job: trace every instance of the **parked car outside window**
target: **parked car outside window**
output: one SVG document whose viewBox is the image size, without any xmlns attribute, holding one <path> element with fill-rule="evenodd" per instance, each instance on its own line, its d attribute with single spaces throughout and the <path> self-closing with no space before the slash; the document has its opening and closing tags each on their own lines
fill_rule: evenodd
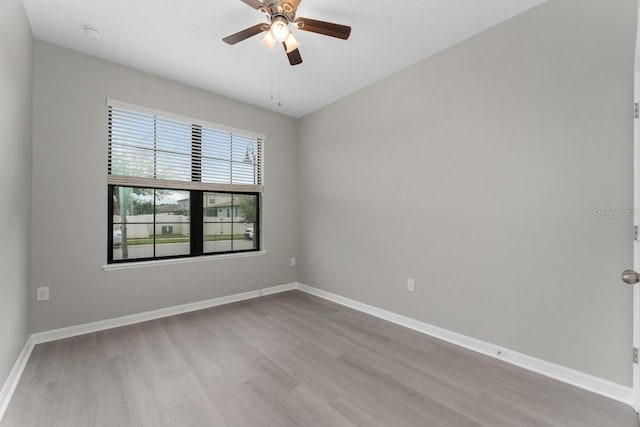
<svg viewBox="0 0 640 427">
<path fill-rule="evenodd" d="M 113 231 L 113 246 L 121 246 L 122 242 L 122 233 L 121 229 L 118 229 Z"/>
<path fill-rule="evenodd" d="M 249 240 L 253 240 L 254 238 L 254 231 L 253 227 L 248 227 L 250 228 L 246 228 L 244 236 L 245 236 L 245 239 Z"/>
</svg>

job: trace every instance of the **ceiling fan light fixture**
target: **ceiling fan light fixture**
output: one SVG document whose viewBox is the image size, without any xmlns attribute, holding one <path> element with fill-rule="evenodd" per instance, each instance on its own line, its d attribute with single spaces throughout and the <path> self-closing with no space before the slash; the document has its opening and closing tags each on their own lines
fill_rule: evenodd
<svg viewBox="0 0 640 427">
<path fill-rule="evenodd" d="M 286 40 L 290 33 L 288 26 L 288 21 L 283 16 L 278 16 L 273 18 L 271 27 L 270 32 L 275 40 L 279 42 L 283 42 Z"/>
<path fill-rule="evenodd" d="M 265 35 L 261 40 L 261 43 L 270 50 L 274 50 L 275 39 L 273 37 L 271 31 L 267 31 Z"/>
<path fill-rule="evenodd" d="M 299 48 L 301 45 L 295 38 L 293 34 L 294 33 L 289 33 L 288 37 L 287 38 L 284 43 L 285 43 L 286 51 L 288 53 L 290 53 Z"/>
</svg>

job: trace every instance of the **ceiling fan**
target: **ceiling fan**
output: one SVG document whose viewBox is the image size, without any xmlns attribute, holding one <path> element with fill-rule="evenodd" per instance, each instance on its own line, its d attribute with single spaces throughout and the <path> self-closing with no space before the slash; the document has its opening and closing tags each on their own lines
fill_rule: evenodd
<svg viewBox="0 0 640 427">
<path fill-rule="evenodd" d="M 262 41 L 268 48 L 273 49 L 276 42 L 283 44 L 291 66 L 303 63 L 299 49 L 300 45 L 290 31 L 289 24 L 294 24 L 298 29 L 347 40 L 351 32 L 351 27 L 307 18 L 296 18 L 296 12 L 301 0 L 266 0 L 262 1 L 256 0 L 240 0 L 248 5 L 267 14 L 269 18 L 269 24 L 258 24 L 224 38 L 223 42 L 232 45 L 261 33 L 267 32 Z"/>
</svg>

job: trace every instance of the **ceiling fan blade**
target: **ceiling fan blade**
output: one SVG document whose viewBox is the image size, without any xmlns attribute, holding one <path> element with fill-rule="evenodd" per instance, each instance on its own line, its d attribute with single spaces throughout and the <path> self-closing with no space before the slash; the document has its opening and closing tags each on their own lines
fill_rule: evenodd
<svg viewBox="0 0 640 427">
<path fill-rule="evenodd" d="M 296 49 L 287 54 L 287 56 L 291 65 L 293 66 L 301 64 L 303 62 L 299 49 Z M 283 41 L 283 43 L 285 50 L 285 54 L 286 52 L 286 45 Z"/>
<path fill-rule="evenodd" d="M 256 35 L 269 29 L 269 26 L 265 24 L 258 24 L 256 25 L 226 37 L 222 40 L 226 43 L 232 45 Z"/>
<path fill-rule="evenodd" d="M 345 40 L 349 38 L 351 31 L 351 27 L 328 22 L 315 20 L 307 18 L 297 18 L 295 21 L 299 29 L 338 38 Z"/>
<path fill-rule="evenodd" d="M 258 0 L 240 0 L 251 7 L 255 9 L 259 9 L 263 7 L 264 6 L 263 3 Z"/>
</svg>

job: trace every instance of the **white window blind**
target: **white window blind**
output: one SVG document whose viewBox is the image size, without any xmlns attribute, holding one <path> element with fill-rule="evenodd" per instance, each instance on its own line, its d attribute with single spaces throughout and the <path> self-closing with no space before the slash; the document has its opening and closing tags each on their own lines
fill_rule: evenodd
<svg viewBox="0 0 640 427">
<path fill-rule="evenodd" d="M 128 185 L 148 187 L 230 191 L 262 191 L 263 137 L 249 132 L 236 130 L 217 125 L 159 112 L 109 100 L 108 105 L 109 134 L 108 143 L 108 183 L 115 185 Z"/>
</svg>

